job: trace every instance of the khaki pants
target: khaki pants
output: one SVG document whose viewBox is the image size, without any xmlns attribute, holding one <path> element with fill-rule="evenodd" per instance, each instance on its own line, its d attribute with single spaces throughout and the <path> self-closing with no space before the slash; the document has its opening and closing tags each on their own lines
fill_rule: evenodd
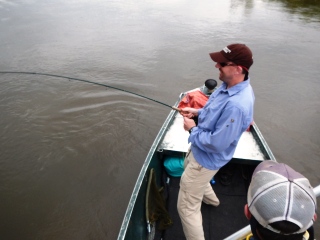
<svg viewBox="0 0 320 240">
<path fill-rule="evenodd" d="M 178 197 L 178 201 L 177 205 L 178 211 L 182 224 L 184 233 L 187 239 L 188 240 L 205 240 L 203 231 L 202 220 L 201 207 L 202 201 L 206 203 L 214 206 L 218 206 L 220 202 L 213 190 L 209 182 L 218 170 L 210 170 L 203 167 L 195 160 L 193 155 L 191 151 L 190 151 L 185 160 L 184 167 L 185 169 L 182 175 L 180 183 L 180 189 Z"/>
</svg>

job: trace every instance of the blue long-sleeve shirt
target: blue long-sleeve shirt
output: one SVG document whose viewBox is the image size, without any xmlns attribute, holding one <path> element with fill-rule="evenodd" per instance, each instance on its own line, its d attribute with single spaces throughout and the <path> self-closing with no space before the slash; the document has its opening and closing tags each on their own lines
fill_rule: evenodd
<svg viewBox="0 0 320 240">
<path fill-rule="evenodd" d="M 189 142 L 191 142 L 191 149 L 195 158 L 199 164 L 208 169 L 213 170 L 218 170 L 232 159 L 235 150 L 242 133 L 248 128 L 253 119 L 254 94 L 250 82 L 250 78 L 228 89 L 226 84 L 224 83 L 214 92 L 211 95 L 207 103 L 198 113 L 198 125 L 194 127 L 189 137 Z"/>
</svg>

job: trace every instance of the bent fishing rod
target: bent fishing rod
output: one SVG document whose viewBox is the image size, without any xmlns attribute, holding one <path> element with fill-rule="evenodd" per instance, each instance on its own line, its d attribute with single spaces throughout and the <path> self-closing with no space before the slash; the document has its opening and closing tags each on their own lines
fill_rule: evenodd
<svg viewBox="0 0 320 240">
<path fill-rule="evenodd" d="M 77 78 L 59 75 L 53 74 L 36 72 L 16 71 L 0 71 L 0 74 L 19 74 L 36 75 L 47 76 L 65 79 L 83 82 L 92 84 L 102 86 L 109 88 L 115 89 L 116 90 L 125 92 L 149 100 L 165 106 L 180 112 L 182 110 L 181 109 L 174 106 L 171 106 L 167 104 L 154 99 L 150 98 L 146 96 L 142 95 L 129 91 L 116 87 L 105 84 Z"/>
</svg>

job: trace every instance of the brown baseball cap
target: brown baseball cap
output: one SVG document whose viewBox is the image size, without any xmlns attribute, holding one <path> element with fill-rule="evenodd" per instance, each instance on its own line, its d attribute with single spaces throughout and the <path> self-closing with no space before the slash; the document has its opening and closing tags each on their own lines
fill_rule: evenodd
<svg viewBox="0 0 320 240">
<path fill-rule="evenodd" d="M 211 58 L 214 62 L 222 63 L 227 62 L 232 62 L 238 65 L 243 67 L 248 71 L 250 67 L 253 63 L 253 58 L 251 50 L 244 44 L 236 43 L 235 44 L 231 44 L 222 49 L 220 52 L 214 52 L 209 54 Z"/>
</svg>

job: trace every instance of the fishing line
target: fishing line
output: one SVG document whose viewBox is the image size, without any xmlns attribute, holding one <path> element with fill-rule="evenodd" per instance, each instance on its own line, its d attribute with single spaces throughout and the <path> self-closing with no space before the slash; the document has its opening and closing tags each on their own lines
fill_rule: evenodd
<svg viewBox="0 0 320 240">
<path fill-rule="evenodd" d="M 167 104 L 151 98 L 129 91 L 116 87 L 108 85 L 101 83 L 90 81 L 88 80 L 71 77 L 53 74 L 45 73 L 33 72 L 15 71 L 0 71 L 1 74 L 19 74 L 38 75 L 47 76 L 66 79 L 77 81 L 84 82 L 92 84 L 106 87 L 125 92 L 130 94 L 135 95 L 140 97 L 157 103 L 176 110 L 181 110 Z"/>
</svg>

